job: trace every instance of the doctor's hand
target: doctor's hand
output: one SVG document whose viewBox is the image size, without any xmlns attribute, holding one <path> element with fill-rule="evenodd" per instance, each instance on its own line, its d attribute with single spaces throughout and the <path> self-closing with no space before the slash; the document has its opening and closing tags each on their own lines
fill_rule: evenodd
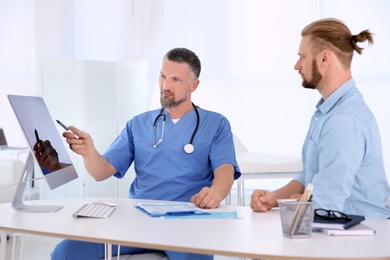
<svg viewBox="0 0 390 260">
<path fill-rule="evenodd" d="M 222 200 L 221 196 L 215 191 L 208 187 L 204 187 L 200 192 L 196 194 L 192 197 L 190 202 L 195 204 L 197 207 L 202 208 L 210 209 L 219 207 L 220 204 Z"/>
<path fill-rule="evenodd" d="M 263 190 L 254 190 L 254 191 L 251 196 L 251 199 L 250 206 L 254 212 L 264 212 L 278 205 L 277 200 L 277 199 L 274 193 L 269 191 Z"/>
<path fill-rule="evenodd" d="M 83 156 L 87 156 L 95 152 L 96 150 L 94 146 L 93 141 L 91 137 L 88 133 L 84 132 L 73 126 L 69 126 L 69 131 L 64 132 L 62 136 L 66 138 L 66 141 L 69 145 L 70 149 L 76 153 Z"/>
</svg>

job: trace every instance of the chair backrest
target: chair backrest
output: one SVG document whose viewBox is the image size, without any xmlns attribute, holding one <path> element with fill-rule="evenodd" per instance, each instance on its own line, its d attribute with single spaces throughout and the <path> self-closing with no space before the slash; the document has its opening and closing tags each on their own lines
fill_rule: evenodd
<svg viewBox="0 0 390 260">
<path fill-rule="evenodd" d="M 236 154 L 237 154 L 248 151 L 248 150 L 238 137 L 234 134 L 233 133 L 233 138 L 235 149 Z"/>
</svg>

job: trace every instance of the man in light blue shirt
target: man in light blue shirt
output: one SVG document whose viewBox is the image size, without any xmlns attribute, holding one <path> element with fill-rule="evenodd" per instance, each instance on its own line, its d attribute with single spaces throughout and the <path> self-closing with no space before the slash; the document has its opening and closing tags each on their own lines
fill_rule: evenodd
<svg viewBox="0 0 390 260">
<path fill-rule="evenodd" d="M 314 186 L 312 194 L 317 207 L 327 209 L 341 211 L 347 214 L 363 215 L 367 217 L 384 218 L 390 218 L 390 210 L 388 203 L 390 194 L 388 182 L 384 168 L 380 135 L 375 118 L 356 87 L 351 71 L 351 64 L 354 50 L 361 55 L 362 49 L 356 43 L 367 41 L 371 45 L 373 41 L 372 34 L 367 30 L 363 31 L 357 35 L 352 35 L 350 31 L 341 21 L 334 19 L 323 19 L 307 25 L 302 32 L 302 38 L 299 49 L 299 58 L 294 68 L 298 70 L 303 80 L 302 84 L 304 88 L 317 89 L 322 96 L 317 105 L 304 143 L 302 152 L 303 170 L 291 181 L 283 187 L 273 192 L 261 190 L 254 190 L 251 199 L 251 209 L 261 212 L 277 206 L 277 199 L 290 198 L 299 198 L 309 183 Z"/>
<path fill-rule="evenodd" d="M 216 208 L 228 194 L 235 180 L 241 176 L 236 159 L 231 128 L 228 120 L 220 114 L 203 109 L 194 105 L 191 101 L 191 95 L 198 87 L 201 68 L 200 61 L 196 54 L 187 49 L 177 48 L 170 51 L 164 56 L 159 78 L 161 109 L 154 110 L 143 113 L 130 120 L 117 138 L 102 156 L 98 153 L 89 134 L 81 131 L 74 126 L 68 127 L 72 132 L 67 131 L 63 134 L 73 151 L 83 156 L 84 163 L 89 173 L 97 180 L 104 180 L 112 176 L 122 178 L 133 162 L 136 175 L 129 192 L 129 197 L 132 198 L 191 202 L 201 208 Z M 54 250 L 51 255 L 51 259 L 100 259 L 104 257 L 104 245 L 95 243 L 70 240 L 63 240 Z M 211 260 L 214 256 L 170 251 L 163 251 L 171 260 Z M 148 252 L 154 250 L 122 246 L 120 250 L 121 254 L 134 254 Z M 115 256 L 119 250 L 115 245 L 112 250 Z M 129 221 L 128 225 L 138 225 Z"/>
</svg>

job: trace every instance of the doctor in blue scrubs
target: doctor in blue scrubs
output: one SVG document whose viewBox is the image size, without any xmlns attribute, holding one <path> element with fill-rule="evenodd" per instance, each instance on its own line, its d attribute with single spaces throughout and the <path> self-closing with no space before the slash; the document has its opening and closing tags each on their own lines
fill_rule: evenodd
<svg viewBox="0 0 390 260">
<path fill-rule="evenodd" d="M 102 155 L 98 153 L 89 134 L 81 131 L 73 126 L 69 127 L 72 132 L 67 131 L 63 134 L 72 151 L 82 156 L 87 170 L 98 181 L 104 180 L 112 176 L 122 178 L 133 162 L 135 168 L 136 176 L 129 190 L 129 198 L 179 201 L 192 202 L 199 207 L 208 209 L 217 208 L 228 194 L 234 182 L 241 174 L 236 160 L 232 134 L 229 121 L 219 113 L 208 111 L 192 103 L 191 94 L 198 88 L 201 64 L 197 55 L 188 49 L 182 48 L 176 48 L 169 51 L 163 58 L 159 79 L 161 108 L 140 114 L 128 121 L 125 127 L 106 152 Z M 88 242 L 69 240 L 64 240 L 56 246 L 51 255 L 51 259 L 100 259 L 104 257 L 104 245 Z M 171 260 L 200 259 L 213 259 L 213 255 L 203 255 L 169 251 L 163 251 Z M 150 249 L 127 247 L 121 246 L 120 254 L 132 254 L 150 252 Z M 113 255 L 117 255 L 117 248 L 113 247 Z M 136 224 L 129 221 L 129 225 Z"/>
</svg>

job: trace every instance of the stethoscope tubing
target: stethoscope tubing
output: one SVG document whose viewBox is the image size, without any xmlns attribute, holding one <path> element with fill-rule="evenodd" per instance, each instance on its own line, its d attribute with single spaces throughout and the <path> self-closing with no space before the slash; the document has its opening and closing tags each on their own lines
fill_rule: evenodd
<svg viewBox="0 0 390 260">
<path fill-rule="evenodd" d="M 186 153 L 192 153 L 194 149 L 193 145 L 193 141 L 199 128 L 200 120 L 199 112 L 196 106 L 195 106 L 193 102 L 192 104 L 195 110 L 197 118 L 197 122 L 195 128 L 193 132 L 189 143 L 184 146 L 184 149 Z M 166 120 L 166 116 L 164 112 L 164 108 L 161 108 L 160 112 L 155 119 L 153 124 L 154 134 L 156 137 L 156 126 L 158 121 L 160 117 L 162 117 L 163 123 L 163 127 L 164 127 Z M 154 148 L 156 148 L 158 144 L 162 142 L 162 135 L 160 139 L 160 140 L 153 145 Z M 187 148 L 189 146 L 192 148 Z"/>
</svg>

